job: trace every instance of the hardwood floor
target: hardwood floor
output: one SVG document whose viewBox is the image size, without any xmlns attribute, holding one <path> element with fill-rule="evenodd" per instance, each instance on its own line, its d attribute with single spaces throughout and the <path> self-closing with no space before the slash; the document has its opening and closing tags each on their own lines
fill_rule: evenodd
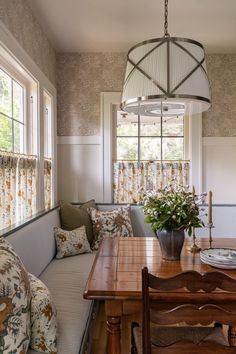
<svg viewBox="0 0 236 354">
<path fill-rule="evenodd" d="M 104 303 L 101 303 L 100 306 L 96 320 L 92 340 L 92 345 L 91 354 L 105 354 L 106 352 L 106 323 Z M 121 324 L 122 332 L 122 338 L 125 338 L 125 340 L 122 344 L 122 354 L 130 354 L 130 344 L 131 322 L 134 321 L 140 322 L 140 314 L 135 314 L 137 315 L 127 315 L 122 317 L 122 326 Z"/>
</svg>

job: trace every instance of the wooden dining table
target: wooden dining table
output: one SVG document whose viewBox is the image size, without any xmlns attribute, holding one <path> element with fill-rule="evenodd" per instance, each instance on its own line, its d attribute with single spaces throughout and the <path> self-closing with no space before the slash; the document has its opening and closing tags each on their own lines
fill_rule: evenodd
<svg viewBox="0 0 236 354">
<path fill-rule="evenodd" d="M 187 235 L 181 255 L 180 261 L 167 261 L 162 259 L 159 243 L 155 237 L 105 238 L 102 242 L 98 251 L 85 288 L 84 295 L 84 299 L 104 300 L 107 323 L 107 354 L 118 354 L 122 353 L 121 344 L 121 319 L 123 315 L 134 313 L 141 309 L 141 300 L 142 296 L 141 281 L 141 271 L 144 266 L 148 267 L 149 272 L 160 277 L 169 277 L 188 270 L 194 270 L 203 273 L 216 270 L 216 269 L 202 262 L 198 253 L 192 254 L 189 249 L 191 245 L 191 239 Z M 152 293 L 164 307 L 174 303 L 187 303 L 185 302 L 200 303 L 206 301 L 206 297 L 211 302 L 223 304 L 225 307 L 236 310 L 236 297 L 235 293 L 228 293 L 218 290 L 214 293 L 208 294 L 201 292 L 193 294 L 189 293 L 185 288 L 180 290 L 166 293 Z M 236 238 L 215 238 L 211 246 L 215 248 L 231 248 L 236 249 Z M 208 238 L 202 238 L 198 237 L 197 242 L 202 249 L 209 248 L 209 242 Z M 236 279 L 236 270 L 228 270 L 218 269 L 221 271 Z"/>
</svg>

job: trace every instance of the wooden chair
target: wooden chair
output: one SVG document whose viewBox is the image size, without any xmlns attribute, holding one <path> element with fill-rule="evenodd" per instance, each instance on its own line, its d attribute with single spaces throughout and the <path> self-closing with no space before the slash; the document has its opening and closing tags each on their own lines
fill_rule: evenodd
<svg viewBox="0 0 236 354">
<path fill-rule="evenodd" d="M 136 323 L 132 323 L 132 341 L 131 354 L 165 354 L 169 353 L 178 354 L 197 354 L 201 353 L 208 354 L 219 354 L 236 353 L 236 333 L 236 312 L 232 312 L 229 307 L 225 308 L 220 301 L 217 303 L 213 303 L 211 294 L 218 288 L 226 292 L 235 292 L 236 297 L 236 281 L 222 272 L 215 271 L 206 273 L 203 275 L 195 271 L 186 271 L 170 278 L 159 278 L 149 273 L 146 266 L 142 271 L 142 300 L 143 322 L 142 328 Z M 167 301 L 161 301 L 157 299 L 157 293 L 149 289 L 154 289 L 159 292 L 172 292 L 185 287 L 189 294 L 201 295 L 201 293 L 209 293 L 209 300 L 197 300 L 199 297 L 190 296 L 191 300 L 187 303 L 180 302 L 180 304 Z M 228 329 L 228 340 L 225 336 L 222 329 L 222 324 L 229 326 Z M 184 322 L 188 325 L 183 327 L 172 326 Z M 221 291 L 222 299 L 225 297 Z M 213 323 L 211 327 L 208 326 Z"/>
</svg>

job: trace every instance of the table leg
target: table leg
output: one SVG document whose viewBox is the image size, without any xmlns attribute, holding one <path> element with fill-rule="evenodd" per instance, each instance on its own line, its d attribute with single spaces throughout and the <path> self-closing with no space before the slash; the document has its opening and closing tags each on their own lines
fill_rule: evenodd
<svg viewBox="0 0 236 354">
<path fill-rule="evenodd" d="M 228 338 L 230 346 L 236 346 L 236 327 L 233 327 L 229 326 L 228 333 Z"/>
<path fill-rule="evenodd" d="M 122 305 L 122 301 L 108 300 L 105 303 L 105 307 L 107 322 L 107 348 L 106 353 L 109 354 L 121 354 L 121 327 Z"/>
<path fill-rule="evenodd" d="M 120 342 L 121 336 L 121 331 L 120 326 L 121 318 L 119 317 L 107 317 L 107 354 L 120 354 L 121 352 L 121 346 Z"/>
</svg>

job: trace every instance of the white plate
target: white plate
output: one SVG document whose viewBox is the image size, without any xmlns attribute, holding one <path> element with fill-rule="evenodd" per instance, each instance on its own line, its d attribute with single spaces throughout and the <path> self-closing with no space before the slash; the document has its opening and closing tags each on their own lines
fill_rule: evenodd
<svg viewBox="0 0 236 354">
<path fill-rule="evenodd" d="M 205 260 L 203 260 L 201 259 L 202 262 L 209 265 L 210 266 L 217 268 L 228 270 L 231 270 L 236 269 L 236 265 L 234 264 L 235 265 L 224 264 L 220 263 L 222 264 L 216 263 L 211 263 Z"/>
<path fill-rule="evenodd" d="M 205 259 L 211 260 L 212 261 L 221 262 L 229 264 L 235 263 L 236 265 L 236 250 L 232 249 L 224 248 L 209 248 L 207 249 L 201 250 L 200 255 Z"/>
<path fill-rule="evenodd" d="M 222 248 L 207 248 L 209 249 L 205 249 L 200 252 L 200 257 L 201 261 L 211 266 L 223 269 L 236 269 L 236 250 L 232 249 Z"/>
</svg>

